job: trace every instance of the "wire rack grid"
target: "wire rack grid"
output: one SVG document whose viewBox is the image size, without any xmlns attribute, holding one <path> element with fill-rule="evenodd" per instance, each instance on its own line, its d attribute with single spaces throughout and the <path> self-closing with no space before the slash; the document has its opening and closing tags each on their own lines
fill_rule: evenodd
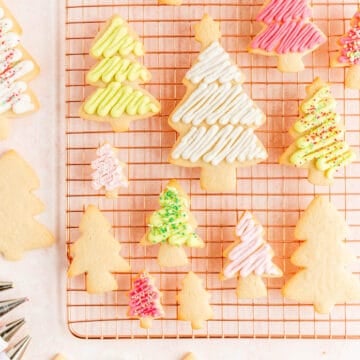
<svg viewBox="0 0 360 360">
<path fill-rule="evenodd" d="M 69 328 L 75 336 L 88 339 L 109 338 L 360 338 L 360 303 L 339 304 L 330 315 L 316 315 L 311 305 L 294 303 L 283 299 L 279 291 L 285 280 L 297 270 L 288 260 L 300 243 L 293 238 L 294 227 L 300 213 L 317 193 L 327 195 L 344 215 L 352 230 L 352 236 L 347 241 L 348 246 L 360 258 L 360 163 L 356 162 L 339 172 L 333 187 L 315 187 L 307 182 L 305 171 L 282 166 L 277 163 L 279 155 L 291 141 L 287 131 L 298 115 L 298 105 L 305 95 L 305 87 L 317 76 L 332 83 L 332 91 L 338 102 L 338 110 L 345 121 L 347 132 L 346 139 L 356 150 L 360 147 L 359 92 L 343 89 L 344 69 L 329 69 L 329 55 L 335 51 L 337 38 L 343 34 L 358 4 L 356 0 L 334 1 L 317 0 L 312 2 L 314 21 L 328 36 L 328 42 L 306 58 L 306 70 L 298 74 L 283 74 L 277 71 L 275 59 L 251 55 L 246 50 L 249 40 L 261 29 L 254 19 L 262 4 L 261 0 L 192 1 L 186 0 L 181 7 L 159 6 L 156 0 L 113 1 L 109 0 L 66 0 L 66 114 L 67 222 L 66 227 L 67 247 L 79 236 L 78 225 L 85 206 L 92 203 L 98 206 L 112 222 L 114 234 L 122 244 L 122 255 L 131 262 L 131 273 L 116 274 L 119 285 L 118 291 L 102 295 L 87 295 L 83 276 L 67 281 L 67 308 Z M 269 160 L 254 167 L 238 170 L 236 192 L 229 194 L 207 194 L 199 188 L 199 170 L 176 167 L 167 163 L 168 154 L 176 139 L 176 134 L 167 124 L 168 115 L 186 92 L 181 80 L 199 52 L 199 46 L 193 39 L 193 25 L 207 12 L 221 23 L 223 45 L 246 75 L 245 89 L 267 115 L 267 122 L 257 133 L 269 152 Z M 143 39 L 147 52 L 143 61 L 153 74 L 153 81 L 145 87 L 162 102 L 162 114 L 150 119 L 134 122 L 127 133 L 113 133 L 107 125 L 81 120 L 78 116 L 79 106 L 91 89 L 85 83 L 85 74 L 94 62 L 88 54 L 90 42 L 106 19 L 116 13 L 125 18 Z M 160 269 L 156 261 L 156 246 L 146 249 L 138 244 L 146 229 L 146 216 L 158 207 L 158 196 L 167 181 L 172 178 L 177 178 L 189 194 L 192 202 L 191 209 L 199 223 L 199 233 L 206 241 L 206 249 L 189 250 L 191 266 L 177 271 Z M 245 209 L 252 211 L 265 227 L 268 240 L 276 253 L 275 261 L 284 270 L 285 278 L 267 280 L 268 297 L 257 300 L 237 300 L 235 293 L 236 280 L 220 281 L 218 275 L 223 265 L 222 252 L 235 239 L 234 228 L 240 211 Z M 95 149 L 106 140 L 118 149 L 122 160 L 128 163 L 129 187 L 115 200 L 105 199 L 102 193 L 96 192 L 90 186 L 90 162 L 95 156 Z M 127 294 L 133 277 L 145 267 L 152 273 L 163 294 L 163 302 L 166 314 L 164 319 L 154 321 L 151 329 L 146 331 L 139 327 L 138 320 L 127 319 Z M 176 295 L 182 278 L 190 268 L 199 275 L 210 293 L 214 316 L 202 330 L 192 331 L 189 323 L 177 321 Z M 356 274 L 360 275 L 360 263 L 351 268 Z"/>
</svg>

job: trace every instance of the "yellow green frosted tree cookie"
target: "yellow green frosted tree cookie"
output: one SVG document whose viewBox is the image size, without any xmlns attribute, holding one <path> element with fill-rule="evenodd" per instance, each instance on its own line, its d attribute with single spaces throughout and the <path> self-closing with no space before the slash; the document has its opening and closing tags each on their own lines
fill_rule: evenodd
<svg viewBox="0 0 360 360">
<path fill-rule="evenodd" d="M 0 1 L 0 140 L 7 137 L 10 129 L 9 118 L 18 117 L 35 112 L 39 107 L 38 101 L 34 93 L 29 89 L 28 82 L 38 75 L 39 71 L 39 67 L 29 53 L 21 46 L 20 41 L 21 29 L 14 17 L 1 0 Z"/>
<path fill-rule="evenodd" d="M 0 251 L 7 260 L 19 260 L 25 251 L 43 247 L 48 247 L 54 243 L 54 238 L 47 228 L 33 218 L 44 211 L 44 204 L 33 194 L 33 190 L 38 189 L 40 185 L 39 180 L 33 169 L 14 150 L 10 150 L 1 156 L 0 163 Z"/>
<path fill-rule="evenodd" d="M 195 231 L 197 223 L 190 211 L 190 200 L 184 191 L 176 180 L 171 180 L 161 194 L 159 201 L 161 208 L 153 213 L 148 219 L 148 230 L 141 241 L 141 245 L 150 246 L 160 244 L 158 259 L 159 265 L 166 267 L 183 266 L 188 264 L 188 259 L 182 246 L 197 248 L 205 247 L 202 239 L 197 235 Z"/>
<path fill-rule="evenodd" d="M 209 303 L 210 295 L 203 287 L 203 280 L 194 273 L 191 270 L 184 278 L 182 282 L 182 289 L 177 296 L 177 300 L 179 305 L 178 312 L 178 320 L 190 321 L 193 330 L 202 329 L 205 321 L 213 318 L 213 311 Z"/>
<path fill-rule="evenodd" d="M 86 210 L 81 220 L 79 228 L 81 235 L 70 247 L 70 255 L 72 258 L 70 266 L 68 270 L 68 276 L 73 277 L 81 274 L 86 273 L 86 290 L 90 293 L 101 293 L 118 289 L 118 284 L 112 272 L 126 272 L 130 270 L 128 262 L 121 257 L 120 253 L 121 245 L 114 237 L 111 232 L 111 224 L 95 205 L 89 205 Z"/>
<path fill-rule="evenodd" d="M 330 312 L 335 304 L 358 300 L 360 299 L 360 281 L 346 266 L 356 260 L 352 253 L 347 249 L 344 240 L 348 234 L 348 228 L 343 217 L 332 204 L 325 197 L 316 196 L 301 216 L 295 228 L 295 238 L 304 241 L 291 257 L 291 263 L 302 268 L 285 283 L 282 293 L 285 298 L 303 303 L 313 304 L 316 312 L 326 314 Z"/>
<path fill-rule="evenodd" d="M 333 177 L 337 169 L 354 161 L 356 156 L 355 153 L 344 140 L 344 135 L 345 131 L 340 117 L 336 111 L 336 101 L 332 95 L 329 84 L 324 83 L 320 78 L 316 78 L 312 84 L 306 88 L 308 96 L 300 105 L 300 117 L 291 128 L 290 133 L 296 140 L 284 153 L 280 159 L 279 163 L 309 169 L 308 178 L 310 182 L 316 185 L 330 185 L 333 181 Z"/>
<path fill-rule="evenodd" d="M 80 116 L 84 119 L 110 123 L 114 131 L 119 132 L 127 131 L 131 121 L 150 117 L 160 112 L 160 103 L 150 94 L 139 86 L 151 80 L 151 75 L 145 66 L 135 59 L 144 55 L 144 48 L 136 33 L 131 29 L 124 19 L 118 16 L 113 16 L 107 23 L 94 40 L 90 50 L 90 55 L 100 61 L 89 70 L 86 79 L 88 84 L 99 87 L 85 101 L 80 109 Z"/>
</svg>

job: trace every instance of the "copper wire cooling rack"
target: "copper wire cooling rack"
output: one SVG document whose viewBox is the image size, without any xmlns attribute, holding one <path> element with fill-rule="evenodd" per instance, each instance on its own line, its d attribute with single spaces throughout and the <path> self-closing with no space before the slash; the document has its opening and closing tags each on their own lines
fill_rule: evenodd
<svg viewBox="0 0 360 360">
<path fill-rule="evenodd" d="M 297 116 L 299 102 L 304 98 L 306 86 L 317 76 L 332 83 L 333 94 L 338 99 L 338 110 L 345 120 L 347 131 L 346 139 L 356 150 L 360 147 L 359 92 L 343 89 L 344 69 L 329 69 L 329 54 L 335 51 L 337 38 L 344 33 L 358 4 L 358 0 L 332 1 L 321 0 L 313 1 L 314 22 L 328 35 L 328 43 L 306 58 L 306 71 L 299 74 L 283 74 L 277 71 L 275 59 L 251 55 L 246 52 L 248 43 L 261 27 L 254 19 L 262 4 L 261 0 L 243 0 L 207 1 L 185 0 L 181 7 L 159 6 L 156 0 L 113 1 L 109 0 L 66 0 L 66 85 L 67 221 L 66 228 L 67 246 L 79 236 L 78 225 L 85 206 L 91 203 L 97 205 L 111 221 L 116 238 L 122 243 L 122 255 L 131 261 L 132 273 L 117 274 L 120 290 L 103 295 L 89 295 L 85 292 L 84 277 L 67 280 L 67 307 L 69 328 L 74 335 L 83 338 L 305 338 L 360 338 L 360 303 L 339 304 L 330 315 L 316 315 L 311 305 L 302 305 L 282 299 L 279 291 L 287 277 L 297 271 L 288 259 L 299 244 L 294 238 L 294 227 L 301 211 L 305 208 L 315 194 L 323 194 L 331 199 L 346 218 L 352 232 L 346 245 L 360 257 L 360 163 L 356 162 L 339 172 L 333 187 L 315 187 L 306 181 L 306 171 L 280 166 L 277 160 L 282 151 L 291 141 L 287 131 Z M 236 192 L 229 194 L 207 194 L 199 188 L 199 170 L 176 167 L 167 163 L 169 151 L 177 136 L 167 123 L 167 117 L 186 91 L 181 81 L 200 49 L 193 37 L 193 26 L 205 12 L 221 22 L 222 42 L 246 76 L 245 89 L 267 115 L 267 122 L 257 133 L 269 151 L 268 161 L 254 167 L 239 170 Z M 129 133 L 113 133 L 108 125 L 78 119 L 78 108 L 90 89 L 84 82 L 86 72 L 95 61 L 88 56 L 90 42 L 104 21 L 114 14 L 119 14 L 125 18 L 143 39 L 147 50 L 144 62 L 153 74 L 153 81 L 145 87 L 161 101 L 163 108 L 161 115 L 147 120 L 134 122 Z M 199 223 L 199 233 L 206 241 L 206 249 L 190 250 L 191 266 L 178 271 L 160 269 L 156 261 L 156 247 L 146 249 L 138 244 L 146 229 L 145 217 L 157 208 L 158 194 L 170 178 L 178 178 L 191 197 L 192 210 Z M 222 251 L 234 238 L 234 228 L 240 210 L 251 210 L 265 227 L 268 240 L 277 254 L 275 261 L 284 270 L 285 278 L 267 280 L 268 297 L 258 300 L 238 301 L 235 294 L 236 281 L 220 282 L 218 275 L 223 265 Z M 95 156 L 95 149 L 106 140 L 118 148 L 121 159 L 128 163 L 130 186 L 115 200 L 105 199 L 102 193 L 95 192 L 90 185 L 90 162 Z M 147 331 L 139 327 L 138 320 L 129 320 L 126 315 L 128 300 L 126 294 L 136 273 L 145 268 L 153 274 L 162 292 L 166 318 L 153 322 L 153 328 Z M 214 316 L 202 330 L 192 331 L 189 323 L 177 321 L 176 294 L 183 276 L 190 268 L 203 278 L 211 297 Z M 351 268 L 360 275 L 360 261 Z"/>
</svg>

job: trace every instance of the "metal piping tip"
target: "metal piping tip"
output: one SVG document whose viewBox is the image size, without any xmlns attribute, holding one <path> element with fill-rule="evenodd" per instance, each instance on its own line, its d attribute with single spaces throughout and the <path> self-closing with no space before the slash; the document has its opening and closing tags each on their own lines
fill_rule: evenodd
<svg viewBox="0 0 360 360">
<path fill-rule="evenodd" d="M 9 342 L 12 338 L 25 323 L 25 319 L 23 318 L 20 319 L 15 321 L 13 321 L 5 325 L 0 328 L 0 336 L 4 341 Z"/>
<path fill-rule="evenodd" d="M 16 344 L 9 350 L 6 353 L 10 360 L 21 360 L 28 346 L 30 341 L 31 341 L 31 337 L 29 335 L 25 337 Z"/>
<path fill-rule="evenodd" d="M 23 303 L 29 299 L 26 298 L 17 298 L 19 299 L 15 299 L 0 301 L 0 317 L 6 314 Z"/>
<path fill-rule="evenodd" d="M 0 291 L 8 290 L 9 289 L 13 288 L 13 283 L 11 282 L 0 282 Z"/>
</svg>

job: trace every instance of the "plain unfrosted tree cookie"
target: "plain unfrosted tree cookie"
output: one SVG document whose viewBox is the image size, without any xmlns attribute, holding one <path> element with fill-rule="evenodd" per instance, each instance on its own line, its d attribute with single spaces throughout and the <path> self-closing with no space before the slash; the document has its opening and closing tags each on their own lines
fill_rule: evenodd
<svg viewBox="0 0 360 360">
<path fill-rule="evenodd" d="M 81 274 L 86 273 L 86 290 L 90 293 L 101 293 L 118 289 L 117 281 L 112 272 L 127 272 L 131 269 L 128 263 L 120 254 L 121 245 L 112 234 L 111 224 L 95 205 L 89 205 L 82 217 L 79 228 L 81 235 L 70 247 L 71 264 L 68 270 L 68 276 L 73 277 Z"/>
<path fill-rule="evenodd" d="M 201 187 L 205 190 L 213 192 L 226 192 L 236 190 L 236 169 L 257 164 L 267 158 L 267 153 L 263 145 L 253 131 L 265 122 L 265 115 L 250 98 L 243 89 L 244 76 L 221 45 L 219 41 L 221 37 L 220 24 L 206 14 L 201 21 L 195 27 L 195 39 L 201 43 L 201 51 L 196 62 L 186 74 L 183 82 L 187 89 L 185 96 L 170 115 L 169 120 L 169 125 L 181 134 L 175 144 L 169 157 L 169 162 L 176 165 L 187 167 L 201 167 L 200 181 Z"/>
<path fill-rule="evenodd" d="M 325 35 L 321 32 L 319 28 L 309 21 L 311 14 L 311 9 L 309 5 L 309 0 L 267 0 L 257 16 L 256 20 L 264 24 L 263 29 L 253 40 L 248 48 L 250 52 L 268 56 L 278 56 L 278 69 L 283 72 L 298 72 L 304 70 L 303 56 L 313 51 L 326 41 Z"/>
<path fill-rule="evenodd" d="M 336 67 L 346 67 L 348 68 L 345 81 L 345 86 L 349 88 L 360 89 L 360 7 L 354 15 L 351 21 L 351 27 L 345 35 L 340 38 L 338 42 L 340 49 L 338 53 L 333 58 L 331 62 L 331 66 Z"/>
<path fill-rule="evenodd" d="M 221 279 L 229 279 L 238 276 L 238 281 L 237 294 L 238 298 L 249 299 L 263 297 L 267 295 L 267 290 L 265 285 L 261 278 L 264 277 L 282 277 L 282 271 L 271 261 L 274 254 L 269 244 L 263 238 L 264 232 L 263 228 L 253 216 L 250 212 L 246 211 L 242 215 L 236 229 L 236 235 L 241 239 L 232 244 L 225 250 L 224 255 L 227 259 L 221 274 Z"/>
<path fill-rule="evenodd" d="M 332 95 L 329 84 L 324 83 L 320 78 L 316 78 L 313 83 L 306 88 L 307 96 L 300 106 L 300 117 L 294 124 L 290 131 L 291 136 L 295 138 L 295 142 L 289 146 L 280 158 L 280 163 L 308 169 L 308 180 L 315 185 L 329 185 L 333 183 L 336 170 L 354 161 L 356 157 L 355 153 L 344 140 L 344 135 L 345 131 L 342 120 L 336 111 L 336 101 Z"/>
<path fill-rule="evenodd" d="M 209 320 L 213 318 L 213 311 L 209 302 L 210 298 L 210 294 L 203 288 L 203 280 L 191 271 L 182 279 L 182 288 L 176 297 L 179 305 L 178 310 L 178 320 L 189 321 L 193 330 L 203 329 L 204 325 L 204 321 Z"/>
<path fill-rule="evenodd" d="M 197 227 L 197 223 L 190 211 L 190 200 L 189 198 L 176 180 L 171 180 L 160 195 L 159 202 L 161 208 L 153 213 L 147 220 L 148 226 L 148 230 L 141 241 L 141 245 L 150 246 L 160 244 L 158 259 L 159 265 L 165 267 L 170 267 L 183 266 L 188 264 L 188 259 L 183 248 L 185 246 L 192 248 L 200 248 L 204 247 L 204 242 L 195 231 Z"/>
<path fill-rule="evenodd" d="M 39 108 L 39 104 L 35 94 L 28 88 L 28 82 L 37 76 L 39 72 L 39 67 L 31 56 L 20 43 L 20 36 L 22 31 L 19 25 L 4 3 L 0 0 L 0 139 L 4 139 L 8 136 L 10 127 L 9 118 L 18 117 L 35 112 Z"/>
<path fill-rule="evenodd" d="M 128 186 L 127 178 L 124 173 L 124 168 L 126 165 L 119 160 L 117 156 L 117 151 L 110 144 L 106 143 L 98 148 L 96 152 L 97 158 L 91 162 L 91 166 L 93 170 L 92 177 L 92 186 L 94 190 L 99 190 L 103 188 L 105 189 L 105 194 L 107 198 L 116 198 L 118 195 L 119 188 L 123 188 Z"/>
<path fill-rule="evenodd" d="M 114 131 L 119 132 L 127 131 L 131 121 L 150 117 L 160 112 L 160 103 L 148 92 L 139 86 L 151 80 L 151 75 L 145 66 L 135 60 L 145 54 L 144 47 L 138 36 L 121 16 L 113 16 L 95 38 L 90 49 L 90 55 L 100 62 L 92 67 L 86 77 L 87 83 L 99 88 L 85 100 L 80 109 L 80 117 L 84 119 L 110 123 Z"/>
<path fill-rule="evenodd" d="M 0 251 L 7 260 L 19 260 L 25 251 L 49 246 L 54 243 L 54 237 L 45 226 L 33 218 L 44 211 L 44 205 L 32 192 L 40 187 L 39 179 L 34 171 L 17 152 L 11 150 L 0 156 Z"/>
<path fill-rule="evenodd" d="M 301 216 L 295 228 L 295 238 L 304 241 L 291 257 L 291 262 L 301 269 L 285 283 L 282 292 L 285 298 L 302 303 L 313 304 L 316 312 L 326 314 L 330 312 L 335 304 L 358 300 L 360 299 L 360 283 L 358 277 L 352 274 L 345 266 L 355 261 L 355 257 L 346 247 L 344 241 L 348 234 L 348 228 L 343 217 L 328 199 L 321 196 L 316 196 Z"/>
<path fill-rule="evenodd" d="M 146 271 L 142 271 L 133 281 L 132 288 L 129 294 L 129 305 L 128 316 L 140 319 L 140 326 L 145 329 L 151 328 L 153 319 L 157 319 L 164 316 L 164 311 L 161 302 L 161 297 L 162 295 L 155 285 L 153 277 Z"/>
</svg>

